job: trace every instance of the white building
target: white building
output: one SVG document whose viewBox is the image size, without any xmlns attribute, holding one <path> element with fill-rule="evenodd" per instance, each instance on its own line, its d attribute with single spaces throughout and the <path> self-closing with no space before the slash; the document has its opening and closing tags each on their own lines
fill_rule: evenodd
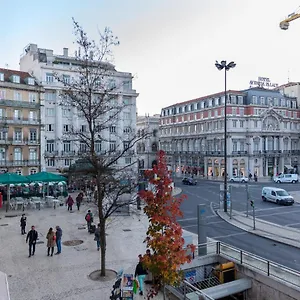
<svg viewBox="0 0 300 300">
<path fill-rule="evenodd" d="M 52 172 L 58 171 L 69 166 L 78 158 L 78 154 L 85 151 L 85 145 L 81 143 L 77 144 L 67 138 L 67 135 L 71 127 L 86 131 L 86 125 L 83 119 L 78 118 L 78 113 L 74 111 L 74 108 L 65 107 L 60 105 L 60 92 L 62 85 L 55 78 L 53 74 L 56 73 L 67 81 L 78 76 L 77 72 L 78 60 L 75 55 L 70 57 L 67 48 L 63 48 L 63 55 L 53 54 L 53 50 L 40 48 L 35 44 L 29 44 L 25 48 L 20 60 L 20 69 L 28 72 L 36 77 L 40 84 L 44 85 L 45 91 L 45 115 L 42 122 L 45 126 L 44 137 L 42 137 L 41 148 L 43 155 L 42 169 Z M 109 151 L 119 151 L 120 147 L 125 147 L 126 139 L 127 135 L 129 140 L 136 131 L 136 99 L 138 95 L 132 88 L 132 75 L 128 73 L 116 71 L 114 66 L 110 65 L 114 78 L 112 84 L 121 87 L 116 94 L 114 101 L 120 105 L 124 103 L 128 104 L 121 114 L 112 126 L 110 126 L 106 133 L 108 142 L 96 144 L 96 152 Z M 131 163 L 132 159 L 129 155 L 119 160 L 118 164 L 122 165 Z M 135 153 L 130 152 L 131 156 Z"/>
<path fill-rule="evenodd" d="M 159 130 L 160 114 L 150 116 L 138 116 L 137 121 L 137 127 L 138 135 L 143 136 L 147 133 L 146 137 L 140 140 L 137 145 L 137 151 L 139 162 L 139 169 L 151 169 L 157 158 L 157 153 L 159 149 Z"/>
<path fill-rule="evenodd" d="M 228 91 L 227 98 L 227 170 L 229 176 L 242 174 L 246 175 L 250 173 L 259 177 L 266 177 L 281 172 L 289 172 L 299 170 L 300 145 L 299 141 L 300 115 L 296 98 L 285 95 L 276 90 L 268 90 L 261 88 L 252 88 L 244 91 Z M 219 93 L 171 105 L 162 109 L 160 127 L 160 149 L 167 151 L 169 162 L 178 176 L 185 172 L 203 176 L 223 177 L 224 173 L 224 105 L 225 101 L 224 92 Z"/>
</svg>

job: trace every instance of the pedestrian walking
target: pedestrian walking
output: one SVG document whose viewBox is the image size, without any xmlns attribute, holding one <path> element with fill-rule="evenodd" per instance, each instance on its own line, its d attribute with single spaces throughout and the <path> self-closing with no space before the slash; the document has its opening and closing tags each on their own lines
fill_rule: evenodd
<svg viewBox="0 0 300 300">
<path fill-rule="evenodd" d="M 91 211 L 92 210 L 88 210 L 87 215 L 86 213 L 85 219 L 87 223 L 88 233 L 90 230 L 90 228 L 93 221 L 93 215 Z"/>
<path fill-rule="evenodd" d="M 147 270 L 144 268 L 142 260 L 142 256 L 141 254 L 137 257 L 139 257 L 139 261 L 136 267 L 135 272 L 135 278 L 137 277 L 139 284 L 139 294 L 142 295 L 143 295 L 143 287 L 145 278 L 147 274 Z"/>
<path fill-rule="evenodd" d="M 25 214 L 22 214 L 20 221 L 21 233 L 22 235 L 26 234 L 26 227 L 27 217 L 26 219 Z"/>
<path fill-rule="evenodd" d="M 28 233 L 26 239 L 26 244 L 28 241 L 29 245 L 29 255 L 28 257 L 34 256 L 35 252 L 36 240 L 37 242 L 38 237 L 38 233 L 35 229 L 35 226 L 31 226 L 31 230 Z"/>
<path fill-rule="evenodd" d="M 61 246 L 62 232 L 62 228 L 61 230 L 60 226 L 56 226 L 56 240 L 57 252 L 55 254 L 57 255 L 61 253 Z"/>
<path fill-rule="evenodd" d="M 100 223 L 99 223 L 95 231 L 94 236 L 95 234 L 94 241 L 96 241 L 97 249 L 99 252 L 100 248 Z"/>
<path fill-rule="evenodd" d="M 79 212 L 81 204 L 83 200 L 83 194 L 81 191 L 76 198 L 76 204 Z"/>
<path fill-rule="evenodd" d="M 46 236 L 47 242 L 47 256 L 49 256 L 50 255 L 50 251 L 51 249 L 51 256 L 53 256 L 54 251 L 54 247 L 56 243 L 56 236 L 55 232 L 54 232 L 52 227 L 50 227 L 48 232 Z"/>
<path fill-rule="evenodd" d="M 74 203 L 74 201 L 71 195 L 69 195 L 67 199 L 66 203 L 68 207 L 68 211 L 72 211 L 72 207 Z"/>
</svg>

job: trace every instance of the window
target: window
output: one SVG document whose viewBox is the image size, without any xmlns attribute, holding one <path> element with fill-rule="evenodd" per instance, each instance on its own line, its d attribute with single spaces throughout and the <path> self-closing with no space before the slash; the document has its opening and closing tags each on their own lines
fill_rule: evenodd
<svg viewBox="0 0 300 300">
<path fill-rule="evenodd" d="M 112 125 L 114 126 L 110 126 L 109 128 L 109 132 L 112 133 L 116 133 L 116 126 Z"/>
<path fill-rule="evenodd" d="M 4 81 L 4 74 L 2 73 L 0 73 L 0 81 Z"/>
<path fill-rule="evenodd" d="M 233 148 L 232 151 L 236 152 L 237 150 L 237 141 L 233 141 L 233 145 L 232 143 Z"/>
<path fill-rule="evenodd" d="M 54 167 L 55 165 L 55 161 L 52 157 L 51 159 L 48 159 L 47 163 L 48 167 Z"/>
<path fill-rule="evenodd" d="M 123 132 L 127 134 L 132 132 L 132 131 L 131 127 L 125 127 L 123 130 Z"/>
<path fill-rule="evenodd" d="M 297 118 L 297 112 L 293 112 L 293 118 Z"/>
<path fill-rule="evenodd" d="M 218 109 L 215 109 L 214 114 L 215 117 L 219 116 L 218 115 Z"/>
<path fill-rule="evenodd" d="M 34 78 L 30 78 L 32 77 L 28 78 L 28 85 L 34 85 L 35 83 L 35 82 Z"/>
<path fill-rule="evenodd" d="M 87 132 L 87 125 L 81 125 L 80 130 L 80 132 L 84 132 L 82 133 Z"/>
<path fill-rule="evenodd" d="M 257 104 L 257 96 L 252 96 L 252 104 Z"/>
<path fill-rule="evenodd" d="M 33 175 L 31 174 L 36 174 L 37 172 L 37 170 L 35 169 L 30 169 L 30 174 Z"/>
<path fill-rule="evenodd" d="M 0 90 L 0 100 L 3 99 L 5 99 L 6 95 L 6 91 L 4 90 Z"/>
<path fill-rule="evenodd" d="M 37 139 L 37 130 L 32 128 L 30 128 L 30 133 L 29 138 L 30 136 L 30 141 L 36 141 Z"/>
<path fill-rule="evenodd" d="M 56 98 L 56 94 L 52 92 L 46 92 L 45 95 L 45 100 L 50 101 L 54 101 Z"/>
<path fill-rule="evenodd" d="M 241 107 L 240 106 L 239 111 L 240 116 L 242 116 L 243 118 L 244 114 L 244 109 L 245 108 Z"/>
<path fill-rule="evenodd" d="M 274 98 L 274 106 L 278 106 L 279 105 L 278 100 L 278 98 Z"/>
<path fill-rule="evenodd" d="M 0 159 L 1 161 L 6 160 L 6 152 L 5 148 L 0 148 Z"/>
<path fill-rule="evenodd" d="M 46 124 L 46 131 L 51 132 L 55 131 L 54 130 L 54 124 Z"/>
<path fill-rule="evenodd" d="M 35 111 L 30 111 L 29 114 L 29 119 L 33 121 L 34 119 L 34 121 L 37 120 L 37 112 Z"/>
<path fill-rule="evenodd" d="M 261 105 L 265 105 L 265 97 L 260 97 L 260 99 Z"/>
<path fill-rule="evenodd" d="M 70 130 L 70 125 L 68 124 L 64 124 L 63 127 L 63 132 L 69 132 Z"/>
<path fill-rule="evenodd" d="M 46 82 L 49 83 L 53 83 L 54 82 L 54 78 L 53 74 L 49 73 L 47 73 L 46 76 Z"/>
<path fill-rule="evenodd" d="M 12 78 L 13 83 L 20 83 L 20 76 L 17 75 L 13 75 Z"/>
<path fill-rule="evenodd" d="M 258 126 L 258 121 L 256 119 L 254 122 L 254 127 L 257 128 Z"/>
<path fill-rule="evenodd" d="M 116 141 L 111 141 L 109 145 L 109 150 L 113 152 L 116 151 Z"/>
<path fill-rule="evenodd" d="M 52 153 L 50 152 L 54 152 L 55 147 L 53 146 L 55 145 L 54 142 L 55 141 L 47 141 L 46 144 L 46 151 Z"/>
<path fill-rule="evenodd" d="M 4 108 L 0 108 L 0 120 L 4 118 L 5 118 L 6 112 Z"/>
<path fill-rule="evenodd" d="M 123 144 L 123 148 L 124 150 L 128 150 L 129 146 L 130 146 L 130 142 L 126 141 L 124 141 Z"/>
<path fill-rule="evenodd" d="M 65 159 L 64 162 L 65 167 L 66 166 L 70 166 L 71 165 L 71 161 L 73 160 L 70 159 Z"/>
<path fill-rule="evenodd" d="M 238 121 L 234 120 L 232 122 L 234 128 L 238 127 L 237 126 L 237 122 Z"/>
<path fill-rule="evenodd" d="M 244 121 L 242 120 L 240 120 L 240 128 L 243 128 L 244 126 Z"/>
<path fill-rule="evenodd" d="M 69 141 L 64 141 L 63 144 L 63 151 L 66 152 L 70 152 L 71 150 L 71 142 Z"/>
<path fill-rule="evenodd" d="M 292 108 L 297 108 L 297 106 L 296 101 L 292 101 Z"/>
<path fill-rule="evenodd" d="M 15 148 L 14 151 L 14 161 L 18 161 L 22 160 L 22 153 L 21 148 Z"/>
<path fill-rule="evenodd" d="M 243 103 L 243 96 L 238 96 L 238 104 L 242 105 Z"/>
<path fill-rule="evenodd" d="M 95 142 L 95 152 L 97 153 L 101 152 L 102 147 L 101 142 Z"/>
<path fill-rule="evenodd" d="M 15 90 L 14 95 L 14 100 L 18 101 L 22 101 L 22 94 L 20 92 L 16 92 Z"/>
<path fill-rule="evenodd" d="M 35 103 L 36 101 L 36 94 L 34 93 L 29 93 L 29 102 L 31 103 Z"/>
<path fill-rule="evenodd" d="M 237 114 L 237 110 L 236 107 L 233 107 L 232 110 L 232 115 L 236 116 L 235 115 Z"/>
<path fill-rule="evenodd" d="M 34 161 L 32 160 L 37 160 L 37 150 L 35 149 L 30 149 L 29 152 L 29 160 Z"/>
<path fill-rule="evenodd" d="M 236 101 L 237 103 L 236 98 L 236 97 L 237 96 L 234 95 L 230 96 L 230 102 L 233 104 L 237 104 Z"/>
<path fill-rule="evenodd" d="M 222 108 L 221 111 L 221 115 L 224 116 L 224 108 Z"/>
<path fill-rule="evenodd" d="M 55 109 L 53 108 L 47 108 L 46 111 L 46 116 L 50 116 L 51 117 L 55 116 Z"/>
<path fill-rule="evenodd" d="M 124 112 L 123 115 L 125 120 L 130 120 L 130 113 L 128 112 Z"/>
<path fill-rule="evenodd" d="M 125 164 L 131 164 L 131 157 L 126 157 L 125 160 Z"/>
<path fill-rule="evenodd" d="M 14 119 L 16 120 L 20 120 L 21 118 L 21 110 L 14 110 Z"/>
<path fill-rule="evenodd" d="M 87 152 L 87 144 L 83 142 L 80 142 L 79 147 L 79 151 L 85 153 L 83 152 Z"/>
<path fill-rule="evenodd" d="M 62 113 L 63 117 L 67 117 L 71 116 L 71 110 L 69 109 L 62 109 Z"/>
<path fill-rule="evenodd" d="M 22 140 L 22 129 L 20 128 L 15 128 L 14 133 L 14 141 L 21 142 Z"/>
<path fill-rule="evenodd" d="M 63 82 L 66 84 L 70 84 L 70 76 L 68 75 L 63 75 Z"/>
<path fill-rule="evenodd" d="M 124 81 L 123 84 L 123 89 L 124 91 L 128 91 L 132 88 L 131 87 L 130 81 Z"/>
<path fill-rule="evenodd" d="M 131 101 L 131 97 L 127 97 L 123 96 L 123 104 L 125 105 L 129 105 Z"/>
</svg>

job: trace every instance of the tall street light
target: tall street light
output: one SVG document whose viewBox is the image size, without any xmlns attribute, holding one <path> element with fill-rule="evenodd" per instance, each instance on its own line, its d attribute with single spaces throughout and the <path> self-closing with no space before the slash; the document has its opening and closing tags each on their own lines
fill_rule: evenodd
<svg viewBox="0 0 300 300">
<path fill-rule="evenodd" d="M 232 68 L 234 68 L 236 65 L 233 61 L 227 64 L 227 62 L 223 60 L 219 63 L 220 62 L 216 61 L 215 65 L 218 70 L 220 71 L 224 69 L 225 79 L 225 88 L 224 95 L 225 93 L 224 113 L 224 212 L 227 212 L 227 189 L 228 191 L 227 184 L 227 110 L 227 74 L 226 72 Z"/>
</svg>

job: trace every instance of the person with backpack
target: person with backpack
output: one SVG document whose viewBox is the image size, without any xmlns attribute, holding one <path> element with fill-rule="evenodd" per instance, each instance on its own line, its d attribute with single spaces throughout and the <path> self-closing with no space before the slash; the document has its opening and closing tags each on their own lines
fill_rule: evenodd
<svg viewBox="0 0 300 300">
<path fill-rule="evenodd" d="M 93 221 L 93 215 L 91 211 L 92 210 L 88 210 L 88 212 L 85 217 L 85 219 L 87 223 L 88 233 L 90 230 L 90 228 Z"/>
<path fill-rule="evenodd" d="M 72 211 L 72 207 L 74 203 L 74 201 L 71 195 L 69 195 L 69 197 L 67 199 L 66 204 L 68 207 L 68 211 Z"/>
</svg>

